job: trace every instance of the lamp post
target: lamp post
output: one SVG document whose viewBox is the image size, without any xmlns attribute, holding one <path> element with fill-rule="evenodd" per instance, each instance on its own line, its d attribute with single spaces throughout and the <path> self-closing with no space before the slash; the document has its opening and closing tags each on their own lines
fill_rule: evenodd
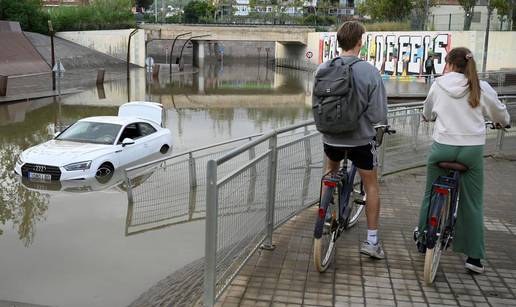
<svg viewBox="0 0 516 307">
<path fill-rule="evenodd" d="M 54 67 L 55 63 L 55 58 L 54 39 L 54 35 L 55 33 L 53 29 L 52 22 L 51 20 L 48 20 L 48 24 L 49 32 L 51 43 L 51 64 L 52 68 Z M 56 84 L 55 73 L 56 72 L 52 71 L 52 90 L 55 91 L 56 89 Z"/>
<path fill-rule="evenodd" d="M 488 46 L 489 42 L 490 22 L 493 9 L 493 7 L 491 4 L 491 0 L 488 0 L 488 7 L 487 5 L 488 12 L 486 29 L 484 45 L 483 59 L 482 72 L 486 71 L 487 60 Z"/>
</svg>

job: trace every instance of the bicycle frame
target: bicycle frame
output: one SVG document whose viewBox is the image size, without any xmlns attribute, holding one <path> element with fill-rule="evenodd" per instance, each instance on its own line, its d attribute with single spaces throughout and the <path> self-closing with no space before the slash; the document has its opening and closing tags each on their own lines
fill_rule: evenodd
<svg viewBox="0 0 516 307">
<path fill-rule="evenodd" d="M 324 175 L 321 181 L 320 192 L 321 197 L 329 197 L 334 193 L 334 189 L 337 189 L 338 193 L 338 199 L 339 221 L 337 221 L 337 225 L 332 225 L 332 227 L 339 227 L 338 237 L 347 223 L 343 223 L 343 217 L 348 215 L 346 210 L 349 210 L 350 206 L 348 206 L 349 198 L 353 189 L 353 182 L 350 182 L 349 178 L 353 178 L 357 170 L 356 166 L 352 163 L 349 171 L 347 170 L 348 164 L 347 153 L 344 157 L 341 168 L 335 173 L 330 172 Z M 326 208 L 319 207 L 319 216 L 320 218 L 316 226 L 314 233 L 314 238 L 320 238 L 322 234 L 323 225 L 326 214 Z M 321 199 L 319 204 L 327 204 L 329 200 Z M 323 188 L 327 189 L 324 194 L 323 193 Z"/>
<path fill-rule="evenodd" d="M 427 248 L 433 248 L 437 240 L 446 240 L 445 245 L 446 249 L 448 246 L 448 240 L 452 237 L 456 219 L 458 206 L 460 172 L 458 171 L 450 170 L 449 174 L 445 176 L 439 176 L 434 182 L 432 186 L 432 195 L 430 199 L 430 203 L 427 214 L 428 218 L 428 227 L 425 231 L 426 244 Z M 438 222 L 443 214 L 445 214 L 446 222 L 444 233 L 434 233 L 435 228 L 438 227 Z M 436 205 L 444 205 L 446 208 L 435 208 Z M 445 196 L 445 202 L 440 200 Z M 439 216 L 433 215 L 433 213 L 439 213 Z M 434 200 L 438 200 L 435 203 Z M 428 234 L 432 234 L 429 237 Z"/>
</svg>

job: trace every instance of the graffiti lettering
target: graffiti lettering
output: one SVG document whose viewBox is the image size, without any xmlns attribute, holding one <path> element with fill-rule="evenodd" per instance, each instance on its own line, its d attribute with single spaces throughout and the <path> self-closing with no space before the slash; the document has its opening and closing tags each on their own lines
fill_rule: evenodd
<svg viewBox="0 0 516 307">
<path fill-rule="evenodd" d="M 435 70 L 438 73 L 443 73 L 445 66 L 445 58 L 451 47 L 451 34 L 447 33 L 427 32 L 401 32 L 394 34 L 376 33 L 366 33 L 363 38 L 364 43 L 360 53 L 360 57 L 375 66 L 382 74 L 391 75 L 419 75 L 424 74 L 423 64 L 429 56 L 433 54 Z M 321 33 L 319 59 L 321 63 L 330 59 L 340 54 L 336 38 L 336 33 Z"/>
</svg>

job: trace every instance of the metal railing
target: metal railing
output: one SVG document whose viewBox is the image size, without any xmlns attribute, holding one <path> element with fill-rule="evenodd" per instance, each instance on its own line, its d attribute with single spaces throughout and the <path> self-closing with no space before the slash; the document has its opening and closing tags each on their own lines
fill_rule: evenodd
<svg viewBox="0 0 516 307">
<path fill-rule="evenodd" d="M 213 304 L 247 260 L 259 246 L 272 247 L 272 234 L 273 230 L 299 212 L 317 201 L 323 162 L 322 142 L 319 133 L 315 130 L 311 121 L 263 134 L 257 134 L 192 150 L 126 169 L 126 184 L 129 203 L 127 213 L 126 236 L 175 224 L 206 218 L 206 263 L 204 304 Z M 433 123 L 424 123 L 419 120 L 423 104 L 419 102 L 389 105 L 388 122 L 398 133 L 385 137 L 379 155 L 379 174 L 384 175 L 405 169 L 425 165 L 426 155 L 432 142 Z M 516 128 L 506 133 L 501 130 L 487 130 L 486 154 L 502 151 L 505 143 L 515 144 Z M 516 96 L 500 97 L 506 101 L 512 120 L 512 126 L 516 127 Z"/>
<path fill-rule="evenodd" d="M 256 134 L 211 145 L 180 153 L 126 169 L 126 181 L 128 200 L 128 208 L 126 224 L 126 236 L 144 231 L 205 218 L 205 200 L 206 178 L 205 174 L 207 161 L 223 155 L 230 150 L 237 146 L 252 140 L 262 134 Z M 235 159 L 227 164 L 227 170 L 220 170 L 223 174 L 244 160 Z"/>
<path fill-rule="evenodd" d="M 247 260 L 261 244 L 266 249 L 272 248 L 272 232 L 277 227 L 305 208 L 314 204 L 318 199 L 317 192 L 322 171 L 323 156 L 320 135 L 313 127 L 313 120 L 286 128 L 272 131 L 234 150 L 219 158 L 208 161 L 207 168 L 206 227 L 204 305 L 211 306 Z M 248 155 L 253 158 L 224 176 L 220 174 L 219 169 L 240 155 Z"/>
<path fill-rule="evenodd" d="M 272 241 L 273 230 L 304 209 L 318 201 L 319 187 L 323 163 L 322 146 L 320 135 L 315 129 L 313 120 L 270 132 L 215 159 L 209 160 L 207 166 L 205 262 L 204 299 L 204 306 L 212 306 L 253 253 L 261 246 L 265 248 L 273 248 Z M 422 103 L 390 106 L 388 116 L 389 125 L 398 132 L 394 135 L 386 136 L 380 149 L 379 170 L 380 176 L 406 169 L 424 165 L 426 161 L 426 155 L 432 143 L 433 123 L 421 122 L 420 115 L 423 107 Z M 501 152 L 505 135 L 504 130 L 493 130 L 487 129 L 486 136 L 485 154 Z M 252 151 L 252 159 L 225 175 L 220 174 L 219 169 L 235 158 Z M 296 134 L 288 141 L 278 145 L 278 137 L 285 133 L 300 129 L 305 129 L 303 134 Z M 516 113 L 516 103 L 506 103 L 511 113 Z M 513 126 L 516 122 L 516 118 L 513 114 Z"/>
</svg>

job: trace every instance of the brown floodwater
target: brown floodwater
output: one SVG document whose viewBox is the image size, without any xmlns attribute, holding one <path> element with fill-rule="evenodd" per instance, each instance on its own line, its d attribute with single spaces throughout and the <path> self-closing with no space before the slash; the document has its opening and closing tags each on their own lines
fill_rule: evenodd
<svg viewBox="0 0 516 307">
<path fill-rule="evenodd" d="M 185 223 L 134 234 L 127 234 L 128 200 L 122 174 L 119 170 L 109 182 L 85 181 L 59 182 L 48 184 L 33 182 L 15 175 L 13 170 L 17 157 L 22 150 L 52 138 L 54 131 L 58 131 L 81 118 L 99 115 L 116 115 L 118 107 L 129 100 L 148 100 L 162 103 L 166 111 L 166 127 L 171 130 L 174 139 L 172 154 L 225 140 L 253 134 L 311 118 L 310 101 L 311 73 L 277 69 L 263 65 L 253 66 L 239 64 L 209 65 L 198 73 L 162 74 L 154 81 L 142 70 L 133 70 L 130 81 L 120 80 L 107 83 L 101 88 L 87 88 L 80 94 L 0 105 L 0 300 L 57 306 L 126 306 L 160 280 L 190 263 L 204 256 L 204 220 Z"/>
</svg>

